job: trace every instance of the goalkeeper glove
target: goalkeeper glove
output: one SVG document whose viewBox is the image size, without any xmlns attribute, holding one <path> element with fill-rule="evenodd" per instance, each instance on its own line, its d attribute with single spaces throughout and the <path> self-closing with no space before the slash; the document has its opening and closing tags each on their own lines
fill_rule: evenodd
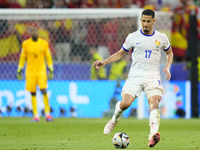
<svg viewBox="0 0 200 150">
<path fill-rule="evenodd" d="M 22 69 L 18 69 L 17 72 L 17 78 L 18 80 L 22 80 L 23 78 L 23 74 Z"/>
<path fill-rule="evenodd" d="M 49 68 L 48 77 L 51 81 L 54 77 L 54 69 L 53 68 Z"/>
</svg>

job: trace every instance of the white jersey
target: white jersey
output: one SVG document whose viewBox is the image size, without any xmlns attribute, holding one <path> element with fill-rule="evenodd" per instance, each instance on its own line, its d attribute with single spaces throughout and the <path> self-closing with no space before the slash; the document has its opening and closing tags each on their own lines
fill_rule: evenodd
<svg viewBox="0 0 200 150">
<path fill-rule="evenodd" d="M 132 63 L 129 74 L 129 77 L 140 77 L 144 78 L 149 77 L 156 77 L 160 76 L 159 65 L 160 61 L 161 53 L 162 50 L 167 51 L 171 46 L 167 37 L 165 34 L 155 30 L 154 31 L 152 35 L 146 35 L 141 31 L 143 30 L 138 30 L 128 35 L 122 47 L 127 52 L 133 49 L 132 56 L 131 54 L 132 59 Z"/>
</svg>

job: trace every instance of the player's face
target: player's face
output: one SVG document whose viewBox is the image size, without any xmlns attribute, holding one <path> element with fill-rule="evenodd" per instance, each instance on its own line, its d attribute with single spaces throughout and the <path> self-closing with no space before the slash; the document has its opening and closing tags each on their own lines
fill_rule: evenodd
<svg viewBox="0 0 200 150">
<path fill-rule="evenodd" d="M 33 27 L 32 29 L 31 27 L 31 37 L 33 38 L 37 38 L 38 36 L 38 29 Z"/>
<path fill-rule="evenodd" d="M 152 16 L 143 15 L 141 19 L 140 18 L 141 21 L 142 29 L 145 34 L 152 34 L 153 30 L 153 24 L 155 23 L 155 19 L 152 18 Z"/>
</svg>

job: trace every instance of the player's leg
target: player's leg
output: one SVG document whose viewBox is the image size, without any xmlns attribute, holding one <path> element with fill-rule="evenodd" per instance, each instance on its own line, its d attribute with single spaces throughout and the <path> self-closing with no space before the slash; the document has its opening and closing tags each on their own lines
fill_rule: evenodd
<svg viewBox="0 0 200 150">
<path fill-rule="evenodd" d="M 120 118 L 121 114 L 122 116 L 123 111 L 127 109 L 132 103 L 133 101 L 134 103 L 135 97 L 132 96 L 132 95 L 125 93 L 122 96 L 122 101 L 120 101 L 116 104 L 114 114 L 111 120 L 108 122 L 104 128 L 104 134 L 106 135 L 110 133 L 114 128 L 118 122 Z"/>
<path fill-rule="evenodd" d="M 36 93 L 35 92 L 31 92 L 31 98 L 33 113 L 34 117 L 33 118 L 31 121 L 33 122 L 37 122 L 40 121 L 38 112 L 37 107 Z"/>
<path fill-rule="evenodd" d="M 41 93 L 42 91 L 44 105 L 44 109 L 46 120 L 46 121 L 51 122 L 49 121 L 53 121 L 53 120 L 50 114 L 50 110 L 49 99 L 47 93 L 47 89 L 46 91 L 47 87 L 47 76 L 40 76 L 38 79 L 38 84 L 40 88 Z"/>
<path fill-rule="evenodd" d="M 106 125 L 104 128 L 104 134 L 106 135 L 110 133 L 114 128 L 118 122 L 121 115 L 122 115 L 123 111 L 127 109 L 134 101 L 136 97 L 137 97 L 141 94 L 142 90 L 142 86 L 140 84 L 136 84 L 134 83 L 138 80 L 136 79 L 128 78 L 125 83 L 121 93 L 122 97 L 122 101 L 117 103 L 115 109 L 114 114 L 112 118 Z"/>
<path fill-rule="evenodd" d="M 34 118 L 33 116 L 33 119 L 30 121 L 35 122 L 40 121 L 38 112 L 37 107 L 36 92 L 37 82 L 37 78 L 34 76 L 26 76 L 26 90 L 29 91 L 30 91 L 31 95 L 32 109 Z"/>
<path fill-rule="evenodd" d="M 136 98 L 131 95 L 126 93 L 125 92 L 122 96 L 122 101 L 120 101 L 116 104 L 115 109 L 114 116 L 113 114 L 112 120 L 113 122 L 117 122 L 122 114 L 124 110 L 125 111 L 134 101 L 135 99 Z"/>
<path fill-rule="evenodd" d="M 148 100 L 150 112 L 149 124 L 150 128 L 149 141 L 150 139 L 149 146 L 150 147 L 154 147 L 160 140 L 160 133 L 158 132 L 160 123 L 160 118 L 159 103 L 161 99 L 162 91 L 161 89 L 152 89 L 154 90 L 149 90 L 146 94 L 148 98 Z"/>
<path fill-rule="evenodd" d="M 43 100 L 45 108 L 44 109 L 46 120 L 47 121 L 53 121 L 53 120 L 50 114 L 50 110 L 49 99 L 47 94 L 47 90 L 45 89 L 41 89 L 41 91 L 43 95 Z"/>
<path fill-rule="evenodd" d="M 161 99 L 161 96 L 157 95 L 153 95 L 155 96 L 150 97 L 148 101 L 149 101 L 150 115 L 149 121 L 150 129 L 150 134 L 152 135 L 157 132 L 158 132 L 159 127 L 160 123 L 160 114 L 159 107 L 159 103 Z"/>
<path fill-rule="evenodd" d="M 41 92 L 43 96 L 44 108 L 45 116 L 46 116 L 50 115 L 50 111 L 49 100 L 46 89 L 41 89 Z"/>
</svg>

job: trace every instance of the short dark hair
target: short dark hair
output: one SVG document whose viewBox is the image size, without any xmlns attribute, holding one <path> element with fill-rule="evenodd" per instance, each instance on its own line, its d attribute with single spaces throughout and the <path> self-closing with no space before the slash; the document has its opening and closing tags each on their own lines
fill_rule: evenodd
<svg viewBox="0 0 200 150">
<path fill-rule="evenodd" d="M 155 16 L 155 12 L 153 10 L 149 9 L 145 9 L 142 13 L 141 17 L 142 16 L 144 15 L 151 16 L 152 16 L 153 20 Z"/>
</svg>

